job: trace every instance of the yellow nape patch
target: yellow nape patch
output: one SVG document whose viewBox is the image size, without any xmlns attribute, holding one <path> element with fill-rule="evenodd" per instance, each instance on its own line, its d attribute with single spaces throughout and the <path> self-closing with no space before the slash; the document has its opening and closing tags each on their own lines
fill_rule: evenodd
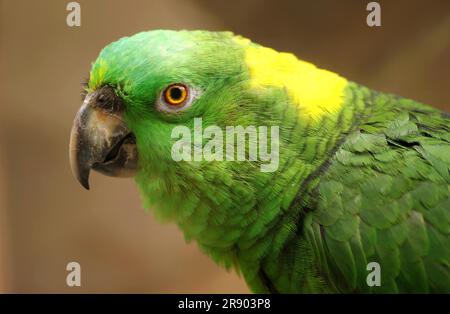
<svg viewBox="0 0 450 314">
<path fill-rule="evenodd" d="M 342 107 L 344 99 L 344 89 L 347 84 L 347 80 L 332 72 L 320 69 L 310 63 L 297 59 L 293 54 L 287 53 L 281 53 L 272 49 L 253 44 L 249 41 L 241 37 L 236 37 L 235 41 L 244 47 L 246 56 L 245 60 L 248 67 L 251 81 L 251 85 L 255 88 L 269 86 L 285 88 L 295 104 L 299 106 L 301 114 L 310 117 L 315 120 L 326 114 L 335 113 Z"/>
</svg>

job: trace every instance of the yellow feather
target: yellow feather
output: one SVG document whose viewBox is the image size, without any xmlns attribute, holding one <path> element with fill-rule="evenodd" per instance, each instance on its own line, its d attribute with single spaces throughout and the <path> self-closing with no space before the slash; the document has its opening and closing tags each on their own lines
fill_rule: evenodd
<svg viewBox="0 0 450 314">
<path fill-rule="evenodd" d="M 326 114 L 332 114 L 338 112 L 343 105 L 344 97 L 344 90 L 347 84 L 347 80 L 332 72 L 318 68 L 312 64 L 298 59 L 292 53 L 281 53 L 272 49 L 253 44 L 248 39 L 238 36 L 233 39 L 239 44 L 245 47 L 245 60 L 249 71 L 251 88 L 257 88 L 270 86 L 275 87 L 285 88 L 295 104 L 299 106 L 299 111 L 301 115 L 317 120 L 322 116 Z"/>
<path fill-rule="evenodd" d="M 98 88 L 102 85 L 105 78 L 105 75 L 107 71 L 108 67 L 106 63 L 103 59 L 99 59 L 94 67 L 91 69 L 88 89 L 89 93 Z"/>
</svg>

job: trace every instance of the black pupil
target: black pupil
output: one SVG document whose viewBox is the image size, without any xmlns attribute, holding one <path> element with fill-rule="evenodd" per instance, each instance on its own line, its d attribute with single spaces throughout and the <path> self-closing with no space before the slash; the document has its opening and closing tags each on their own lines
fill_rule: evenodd
<svg viewBox="0 0 450 314">
<path fill-rule="evenodd" d="M 178 87 L 172 87 L 170 90 L 170 95 L 173 100 L 180 100 L 182 97 L 182 89 Z"/>
</svg>

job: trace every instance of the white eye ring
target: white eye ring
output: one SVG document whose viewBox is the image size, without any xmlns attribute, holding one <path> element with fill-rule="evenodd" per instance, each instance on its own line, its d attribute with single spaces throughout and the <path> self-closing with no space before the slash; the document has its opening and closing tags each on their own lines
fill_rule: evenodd
<svg viewBox="0 0 450 314">
<path fill-rule="evenodd" d="M 178 83 L 174 83 L 176 84 L 171 84 L 164 88 L 160 93 L 157 102 L 156 107 L 158 111 L 170 113 L 174 113 L 181 112 L 191 107 L 192 103 L 201 95 L 200 90 L 193 88 L 186 84 Z M 182 86 L 186 89 L 187 97 L 182 103 L 178 105 L 174 105 L 167 102 L 165 93 L 167 92 L 169 88 L 174 87 L 172 86 L 178 85 Z"/>
</svg>

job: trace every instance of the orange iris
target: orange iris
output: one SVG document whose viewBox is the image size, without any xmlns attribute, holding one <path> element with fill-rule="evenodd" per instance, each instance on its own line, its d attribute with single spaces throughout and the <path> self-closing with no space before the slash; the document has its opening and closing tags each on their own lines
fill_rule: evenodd
<svg viewBox="0 0 450 314">
<path fill-rule="evenodd" d="M 178 106 L 182 104 L 186 100 L 188 95 L 188 91 L 186 86 L 182 84 L 172 84 L 165 89 L 164 94 L 164 98 L 167 104 L 175 106 Z"/>
</svg>

